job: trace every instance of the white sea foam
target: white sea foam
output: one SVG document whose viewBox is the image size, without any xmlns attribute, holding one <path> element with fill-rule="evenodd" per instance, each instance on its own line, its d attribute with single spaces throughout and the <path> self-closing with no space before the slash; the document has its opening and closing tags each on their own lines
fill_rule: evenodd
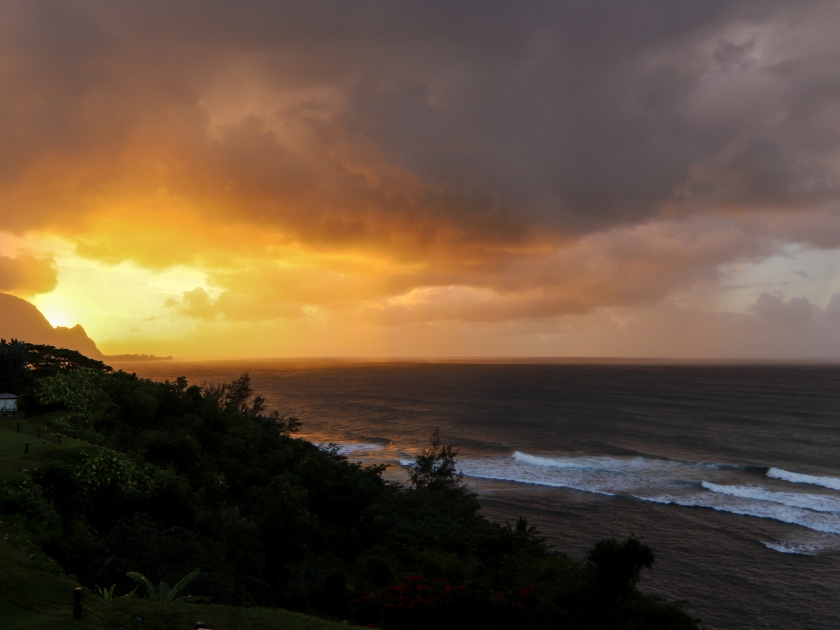
<svg viewBox="0 0 840 630">
<path fill-rule="evenodd" d="M 575 471 L 609 471 L 615 473 L 633 474 L 658 468 L 673 466 L 676 462 L 635 457 L 622 458 L 601 456 L 545 457 L 532 455 L 517 451 L 512 454 L 512 459 L 517 462 L 526 465 L 560 469 L 567 469 Z"/>
<path fill-rule="evenodd" d="M 676 472 L 681 466 L 680 462 L 635 457 L 631 458 L 583 456 L 549 457 L 532 455 L 517 451 L 511 456 L 470 459 L 462 460 L 460 466 L 465 475 L 472 477 L 566 488 L 605 495 L 625 494 L 678 477 Z"/>
<path fill-rule="evenodd" d="M 742 471 L 745 467 L 726 464 L 721 464 L 710 462 L 688 462 L 639 456 L 625 457 L 597 456 L 538 456 L 517 451 L 512 454 L 511 458 L 519 463 L 552 468 L 603 471 L 609 471 L 620 474 L 647 475 L 677 475 L 695 477 L 699 480 L 703 470 L 728 471 Z"/>
<path fill-rule="evenodd" d="M 817 476 L 792 472 L 777 468 L 771 466 L 766 473 L 768 477 L 779 479 L 793 483 L 816 485 L 836 490 L 840 490 L 840 478 L 827 476 Z"/>
<path fill-rule="evenodd" d="M 777 543 L 765 541 L 761 541 L 765 546 L 770 549 L 781 553 L 811 556 L 817 555 L 817 552 L 821 550 L 817 545 L 809 545 L 793 542 Z"/>
<path fill-rule="evenodd" d="M 344 455 L 351 456 L 360 453 L 379 450 L 383 450 L 384 448 L 383 444 L 371 443 L 343 442 L 337 442 L 340 446 L 340 453 Z"/>
<path fill-rule="evenodd" d="M 733 514 L 769 519 L 806 528 L 826 534 L 840 534 L 840 496 L 802 492 L 781 492 L 755 485 L 746 485 L 742 482 L 750 479 L 750 468 L 723 464 L 685 462 L 645 457 L 569 456 L 534 455 L 518 451 L 509 456 L 466 459 L 459 462 L 464 474 L 472 478 L 506 481 L 569 489 L 597 494 L 632 496 L 643 501 L 691 507 L 703 507 Z"/>
<path fill-rule="evenodd" d="M 792 507 L 807 509 L 819 512 L 840 513 L 840 497 L 821 494 L 814 494 L 770 491 L 756 486 L 732 485 L 724 485 L 703 481 L 701 486 L 712 492 L 745 499 L 775 503 Z"/>
<path fill-rule="evenodd" d="M 461 462 L 461 469 L 464 474 L 471 477 L 492 480 L 506 481 L 570 489 L 604 495 L 612 496 L 624 488 L 618 488 L 614 480 L 612 484 L 607 480 L 594 478 L 586 473 L 586 469 L 581 467 L 568 469 L 566 474 L 557 474 L 549 470 L 542 470 L 537 466 L 530 466 L 510 459 L 492 458 L 485 460 L 465 460 Z"/>
<path fill-rule="evenodd" d="M 781 522 L 804 527 L 819 532 L 830 534 L 840 534 L 840 518 L 835 514 L 818 513 L 811 510 L 754 500 L 733 500 L 728 497 L 712 493 L 696 493 L 687 495 L 660 495 L 656 496 L 634 495 L 638 499 L 651 502 L 677 505 L 687 507 L 701 507 L 734 514 L 775 520 Z"/>
<path fill-rule="evenodd" d="M 596 469 L 633 466 L 634 460 L 643 460 L 643 458 L 627 458 L 623 459 L 608 457 L 588 457 L 584 456 L 572 457 L 545 457 L 532 455 L 517 451 L 510 457 L 515 461 L 525 464 L 554 468 L 564 468 L 580 470 L 589 469 Z"/>
</svg>

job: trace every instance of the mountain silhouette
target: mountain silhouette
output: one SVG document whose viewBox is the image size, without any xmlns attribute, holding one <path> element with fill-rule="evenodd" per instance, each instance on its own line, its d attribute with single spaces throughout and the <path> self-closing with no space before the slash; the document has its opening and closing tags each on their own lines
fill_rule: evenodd
<svg viewBox="0 0 840 630">
<path fill-rule="evenodd" d="M 101 359 L 102 354 L 80 325 L 71 328 L 63 327 L 53 327 L 39 310 L 32 304 L 18 297 L 8 294 L 0 293 L 0 338 L 10 339 L 15 338 L 29 343 L 50 345 L 58 347 L 72 349 L 92 358 Z"/>
</svg>

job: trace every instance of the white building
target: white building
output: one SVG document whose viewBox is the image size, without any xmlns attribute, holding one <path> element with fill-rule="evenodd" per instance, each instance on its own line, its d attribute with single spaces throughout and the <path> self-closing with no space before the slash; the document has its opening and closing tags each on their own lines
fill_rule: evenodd
<svg viewBox="0 0 840 630">
<path fill-rule="evenodd" d="M 0 414 L 17 411 L 17 402 L 18 398 L 16 395 L 8 393 L 0 393 Z"/>
</svg>

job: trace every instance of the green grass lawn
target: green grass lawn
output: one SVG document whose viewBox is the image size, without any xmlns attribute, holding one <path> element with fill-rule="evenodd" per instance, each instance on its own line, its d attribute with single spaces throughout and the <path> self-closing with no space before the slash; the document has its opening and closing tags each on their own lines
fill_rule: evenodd
<svg viewBox="0 0 840 630">
<path fill-rule="evenodd" d="M 201 621 L 214 630 L 266 630 L 270 629 L 309 630 L 337 630 L 348 626 L 280 609 L 271 609 L 255 607 L 250 608 L 207 604 L 161 604 L 144 599 L 130 598 L 119 598 L 111 602 L 90 603 L 90 609 L 109 619 L 140 630 L 168 630 L 178 628 L 185 630 L 193 630 L 195 621 Z M 142 624 L 133 622 L 134 615 L 144 616 L 145 620 Z M 109 609 L 105 603 L 114 607 Z"/>
<path fill-rule="evenodd" d="M 30 453 L 34 454 L 45 451 L 66 448 L 75 448 L 85 443 L 63 436 L 61 445 L 57 443 L 57 436 L 53 433 L 49 433 L 42 423 L 48 417 L 47 415 L 26 420 L 9 418 L 0 418 L 0 460 L 13 461 L 17 458 L 24 459 L 25 444 L 30 443 Z M 42 430 L 42 438 L 36 437 L 39 426 Z M 16 431 L 18 423 L 20 427 L 20 432 Z"/>
<path fill-rule="evenodd" d="M 85 622 L 74 621 L 70 616 L 58 617 L 24 609 L 0 600 L 0 625 L 6 630 L 91 630 L 98 627 Z"/>
<path fill-rule="evenodd" d="M 215 630 L 337 630 L 345 625 L 279 609 L 249 608 L 209 604 L 159 603 L 133 597 L 104 601 L 85 588 L 83 621 L 72 620 L 72 591 L 78 585 L 72 578 L 61 574 L 54 562 L 37 549 L 20 525 L 12 525 L 0 516 L 0 580 L 7 585 L 0 584 L 0 630 L 88 630 L 126 627 L 141 630 L 193 630 L 195 621 L 202 621 Z M 63 437 L 61 445 L 42 428 L 43 439 L 36 438 L 39 418 L 27 420 L 0 418 L 0 481 L 26 468 L 37 466 L 39 461 L 60 449 L 90 447 L 88 443 Z M 134 615 L 144 616 L 144 623 L 134 622 Z M 24 446 L 29 441 L 30 453 L 24 455 Z M 15 430 L 19 421 L 21 432 Z"/>
<path fill-rule="evenodd" d="M 8 418 L 0 418 L 0 479 L 5 478 L 27 467 L 37 466 L 39 461 L 52 452 L 59 450 L 78 448 L 90 445 L 82 441 L 63 436 L 59 445 L 56 434 L 48 432 L 45 426 L 39 423 L 50 416 L 45 415 L 34 419 L 24 420 Z M 40 426 L 42 433 L 42 438 L 37 438 L 37 431 Z M 25 443 L 29 443 L 29 453 L 25 454 Z M 21 432 L 16 431 L 19 423 Z"/>
</svg>

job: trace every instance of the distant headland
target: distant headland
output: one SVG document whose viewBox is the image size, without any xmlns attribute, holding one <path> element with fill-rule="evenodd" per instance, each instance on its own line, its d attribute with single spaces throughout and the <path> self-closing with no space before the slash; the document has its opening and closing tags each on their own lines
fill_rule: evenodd
<svg viewBox="0 0 840 630">
<path fill-rule="evenodd" d="M 102 354 L 94 342 L 79 324 L 71 328 L 59 326 L 53 327 L 41 312 L 32 304 L 11 294 L 0 293 L 0 338 L 13 339 L 23 339 L 30 343 L 47 345 L 75 350 L 91 358 L 102 359 Z"/>
<path fill-rule="evenodd" d="M 104 355 L 80 324 L 71 328 L 59 326 L 53 327 L 36 306 L 21 298 L 10 294 L 0 293 L 0 339 L 24 339 L 30 343 L 47 345 L 75 350 L 95 359 L 117 362 L 158 361 L 173 360 L 173 356 L 157 356 L 153 354 L 126 354 Z"/>
</svg>

